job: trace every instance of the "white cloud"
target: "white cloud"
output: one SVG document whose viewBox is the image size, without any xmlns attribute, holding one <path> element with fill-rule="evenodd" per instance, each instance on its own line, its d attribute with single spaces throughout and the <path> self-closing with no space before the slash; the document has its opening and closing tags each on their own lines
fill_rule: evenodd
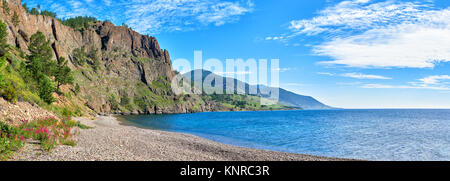
<svg viewBox="0 0 450 181">
<path fill-rule="evenodd" d="M 319 12 L 319 15 L 311 19 L 299 20 L 294 20 L 290 22 L 290 29 L 300 34 L 304 34 L 313 35 L 325 32 L 330 32 L 356 30 L 361 30 L 370 29 L 376 27 L 382 27 L 388 24 L 395 24 L 407 21 L 413 21 L 412 17 L 416 17 L 419 11 L 420 6 L 416 4 L 408 2 L 394 4 L 393 1 L 389 1 L 378 3 L 371 3 L 367 0 L 354 0 L 352 1 L 344 1 L 339 3 L 334 6 L 329 7 Z"/>
<path fill-rule="evenodd" d="M 324 72 L 317 72 L 317 74 L 322 75 L 334 76 L 335 74 L 334 73 Z"/>
<path fill-rule="evenodd" d="M 274 69 L 271 70 L 279 72 L 281 73 L 293 70 L 295 70 L 295 68 L 278 68 Z"/>
<path fill-rule="evenodd" d="M 444 28 L 420 25 L 399 25 L 399 26 L 373 30 L 368 31 L 363 34 L 345 38 L 338 38 L 315 47 L 314 52 L 320 55 L 325 55 L 334 58 L 335 60 L 321 63 L 346 65 L 353 67 L 364 67 L 368 68 L 375 67 L 397 67 L 420 68 L 433 68 L 437 62 L 446 62 L 450 61 L 450 26 Z M 450 10 L 448 16 L 450 18 Z"/>
<path fill-rule="evenodd" d="M 288 37 L 291 38 L 302 35 L 311 36 L 325 34 L 323 43 L 314 46 L 313 52 L 318 55 L 331 57 L 334 60 L 320 63 L 345 65 L 351 67 L 374 68 L 399 67 L 414 68 L 433 68 L 436 63 L 450 61 L 450 8 L 442 9 L 434 8 L 432 4 L 428 3 L 390 1 L 380 2 L 374 2 L 367 0 L 355 0 L 351 1 L 344 1 L 319 12 L 317 16 L 311 19 L 299 20 L 291 21 L 290 28 L 292 32 Z"/>
<path fill-rule="evenodd" d="M 439 90 L 450 90 L 450 88 L 448 87 L 427 86 L 420 86 L 402 85 L 394 85 L 376 84 L 366 84 L 362 86 L 361 87 L 361 88 L 374 89 L 422 89 Z"/>
<path fill-rule="evenodd" d="M 441 83 L 442 80 L 450 80 L 450 76 L 448 75 L 437 75 L 433 76 L 429 76 L 421 79 L 418 79 L 424 84 L 431 84 L 435 85 Z"/>
<path fill-rule="evenodd" d="M 78 16 L 93 16 L 103 20 L 108 20 L 117 24 L 121 24 L 124 22 L 137 31 L 144 34 L 157 34 L 163 31 L 186 31 L 198 29 L 209 25 L 218 26 L 238 21 L 240 17 L 253 11 L 253 4 L 252 0 L 101 0 L 97 1 L 91 0 L 73 0 L 61 1 L 51 0 L 45 1 L 31 0 L 27 0 L 29 7 L 33 7 L 39 4 L 45 9 L 53 11 L 57 13 L 59 18 L 68 18 Z"/>
<path fill-rule="evenodd" d="M 344 73 L 346 74 L 341 74 L 342 77 L 346 77 L 360 79 L 393 79 L 391 78 L 378 75 L 371 75 L 359 73 Z"/>
<path fill-rule="evenodd" d="M 239 15 L 243 15 L 246 13 L 250 11 L 250 10 L 244 7 L 243 7 L 238 3 L 226 2 L 222 2 L 224 3 L 219 3 L 211 6 L 211 11 L 200 14 L 197 18 L 199 21 L 205 24 L 210 24 L 212 23 L 218 26 L 225 24 L 226 22 L 235 20 Z"/>
<path fill-rule="evenodd" d="M 301 87 L 310 86 L 308 84 L 296 83 L 283 83 L 280 85 L 284 86 L 297 87 Z"/>
<path fill-rule="evenodd" d="M 317 74 L 322 75 L 332 76 L 336 76 L 336 75 L 341 77 L 345 77 L 359 79 L 384 79 L 382 80 L 392 79 L 392 78 L 379 75 L 375 75 L 359 73 L 348 73 L 338 74 L 326 72 L 317 72 Z"/>
<path fill-rule="evenodd" d="M 161 31 L 179 31 L 196 29 L 199 26 L 203 26 L 212 24 L 216 26 L 220 26 L 232 22 L 237 21 L 239 17 L 252 11 L 253 4 L 249 0 L 247 3 L 237 2 L 232 2 L 216 0 L 157 0 L 153 1 L 133 0 L 131 4 L 127 7 L 127 11 L 125 13 L 128 20 L 127 23 L 139 32 L 158 33 Z"/>
<path fill-rule="evenodd" d="M 437 75 L 433 76 L 430 76 L 419 79 L 419 82 L 411 82 L 407 85 L 395 85 L 375 84 L 366 84 L 361 86 L 362 88 L 366 88 L 387 89 L 420 89 L 441 90 L 446 90 L 444 91 L 450 90 L 450 76 L 448 75 Z"/>
<path fill-rule="evenodd" d="M 249 71 L 237 71 L 235 72 L 215 72 L 213 73 L 219 75 L 223 76 L 227 76 L 242 75 L 248 75 L 253 73 Z"/>
</svg>

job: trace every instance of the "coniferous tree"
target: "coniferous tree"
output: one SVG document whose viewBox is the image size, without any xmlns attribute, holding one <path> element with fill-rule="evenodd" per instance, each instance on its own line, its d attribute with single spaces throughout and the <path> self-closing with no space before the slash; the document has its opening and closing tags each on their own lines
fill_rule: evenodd
<svg viewBox="0 0 450 181">
<path fill-rule="evenodd" d="M 75 87 L 74 93 L 77 95 L 80 93 L 81 89 L 78 83 L 77 83 Z"/>
<path fill-rule="evenodd" d="M 94 70 L 94 71 L 98 72 L 96 71 L 100 70 L 100 61 L 97 54 L 98 54 L 98 49 L 94 47 L 92 47 L 88 55 L 87 56 L 90 60 L 90 62 Z"/>
<path fill-rule="evenodd" d="M 31 13 L 33 15 L 39 15 L 39 12 L 36 8 L 32 8 Z"/>
<path fill-rule="evenodd" d="M 74 79 L 71 73 L 71 69 L 67 66 L 67 60 L 64 59 L 66 58 L 61 57 L 58 59 L 58 63 L 54 73 L 55 79 L 55 80 L 57 83 L 57 89 L 59 92 L 61 84 L 62 85 L 69 84 L 73 84 Z"/>
<path fill-rule="evenodd" d="M 30 39 L 30 44 L 28 48 L 30 52 L 30 55 L 28 56 L 29 64 L 29 68 L 36 77 L 38 79 L 40 74 L 50 75 L 54 71 L 55 63 L 52 59 L 53 54 L 52 53 L 52 49 L 50 45 L 50 42 L 46 40 L 46 39 L 42 32 L 38 31 L 37 33 L 32 35 Z"/>
<path fill-rule="evenodd" d="M 20 22 L 18 14 L 14 11 L 14 13 L 12 17 L 12 21 L 15 27 L 17 27 L 18 26 Z"/>
<path fill-rule="evenodd" d="M 10 9 L 7 1 L 6 0 L 2 0 L 2 7 L 5 14 L 9 16 L 10 14 Z"/>
<path fill-rule="evenodd" d="M 89 27 L 92 22 L 96 22 L 97 20 L 96 18 L 92 17 L 84 16 L 86 17 L 80 16 L 76 17 L 63 20 L 62 23 L 67 26 L 71 27 L 76 30 L 81 31 L 83 31 L 89 28 Z"/>
<path fill-rule="evenodd" d="M 86 62 L 86 60 L 89 58 L 87 54 L 84 46 L 80 48 L 78 48 L 74 50 L 73 51 L 74 64 L 79 66 L 83 66 Z"/>
<path fill-rule="evenodd" d="M 0 53 L 5 54 L 6 52 L 5 53 L 7 46 L 8 48 L 7 40 L 7 38 L 6 40 L 8 34 L 7 32 L 7 28 L 5 23 L 1 21 L 0 22 L 0 51 L 1 51 Z M 2 54 L 1 56 L 3 56 Z"/>
<path fill-rule="evenodd" d="M 48 76 L 44 75 L 43 75 L 40 81 L 39 86 L 39 96 L 42 100 L 48 104 L 55 102 L 55 100 L 52 94 L 55 90 L 55 88 L 51 81 L 51 80 Z"/>
<path fill-rule="evenodd" d="M 30 14 L 30 11 L 28 7 L 27 8 L 27 3 L 23 3 L 22 6 L 28 14 L 29 12 Z"/>
</svg>

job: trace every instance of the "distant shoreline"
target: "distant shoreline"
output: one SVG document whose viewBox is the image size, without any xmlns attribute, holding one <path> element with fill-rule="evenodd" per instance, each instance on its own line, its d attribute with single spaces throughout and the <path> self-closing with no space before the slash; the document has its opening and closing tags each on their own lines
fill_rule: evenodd
<svg viewBox="0 0 450 181">
<path fill-rule="evenodd" d="M 101 160 L 124 161 L 226 161 L 346 161 L 347 159 L 332 158 L 270 151 L 239 147 L 224 144 L 212 141 L 188 134 L 146 129 L 120 124 L 119 120 L 112 116 L 100 116 L 94 120 L 90 120 L 86 118 L 75 118 L 75 120 L 80 121 L 84 124 L 94 127 L 94 129 L 80 130 L 80 134 L 76 137 L 77 146 L 73 147 L 67 146 L 59 146 L 51 153 L 37 153 L 38 149 L 33 148 L 34 145 L 26 145 L 25 148 L 18 152 L 13 160 L 18 160 L 37 161 L 41 160 L 78 161 L 97 161 Z"/>
</svg>

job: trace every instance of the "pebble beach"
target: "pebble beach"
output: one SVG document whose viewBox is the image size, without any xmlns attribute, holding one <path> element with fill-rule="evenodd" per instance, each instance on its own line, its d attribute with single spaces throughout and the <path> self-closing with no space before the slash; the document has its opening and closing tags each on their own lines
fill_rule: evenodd
<svg viewBox="0 0 450 181">
<path fill-rule="evenodd" d="M 49 153 L 41 150 L 38 144 L 28 143 L 20 150 L 15 155 L 12 160 L 19 161 L 339 161 L 343 159 L 277 152 L 239 147 L 223 144 L 208 140 L 192 135 L 155 130 L 145 129 L 120 124 L 120 122 L 114 116 L 100 116 L 93 120 L 86 118 L 76 118 L 74 119 L 93 128 L 83 130 L 78 128 L 75 138 L 77 145 L 73 147 L 61 145 L 57 147 Z"/>
</svg>

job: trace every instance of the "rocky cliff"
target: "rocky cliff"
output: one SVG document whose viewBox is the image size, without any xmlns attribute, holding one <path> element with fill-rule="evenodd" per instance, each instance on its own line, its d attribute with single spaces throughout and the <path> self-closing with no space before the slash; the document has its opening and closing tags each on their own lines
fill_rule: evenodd
<svg viewBox="0 0 450 181">
<path fill-rule="evenodd" d="M 170 82 L 175 75 L 171 63 L 169 52 L 160 48 L 156 37 L 142 35 L 128 28 L 115 25 L 109 22 L 94 22 L 85 30 L 79 31 L 64 25 L 58 20 L 49 16 L 37 15 L 32 15 L 22 8 L 20 0 L 7 0 L 10 10 L 10 15 L 0 10 L 0 19 L 8 25 L 8 43 L 21 49 L 26 55 L 31 35 L 40 30 L 52 44 L 54 59 L 62 57 L 69 61 L 69 66 L 73 70 L 75 81 L 74 85 L 63 87 L 65 92 L 75 92 L 75 85 L 80 86 L 80 91 L 68 101 L 69 98 L 59 98 L 57 104 L 69 104 L 69 102 L 78 104 L 84 112 L 97 113 L 183 113 L 212 110 L 217 105 L 203 101 L 200 97 L 194 95 L 176 96 L 170 88 Z M 93 52 L 98 59 L 98 69 L 87 63 L 81 65 L 76 63 L 76 50 L 83 49 L 87 52 Z M 11 18 L 13 11 L 18 14 L 19 23 L 15 25 Z"/>
</svg>

